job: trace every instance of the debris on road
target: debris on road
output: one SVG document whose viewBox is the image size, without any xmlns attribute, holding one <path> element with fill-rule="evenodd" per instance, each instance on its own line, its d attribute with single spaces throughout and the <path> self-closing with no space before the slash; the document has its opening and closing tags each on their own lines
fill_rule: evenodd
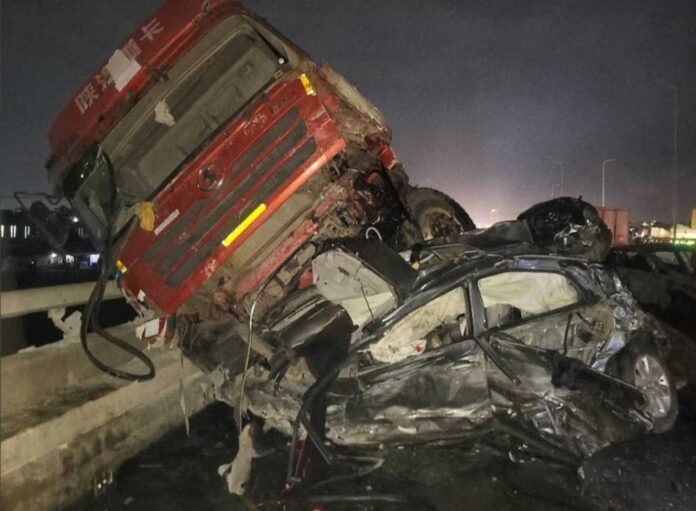
<svg viewBox="0 0 696 511">
<path fill-rule="evenodd" d="M 242 496 L 245 492 L 247 483 L 251 475 L 252 461 L 257 454 L 253 444 L 253 440 L 251 434 L 251 427 L 248 423 L 242 430 L 238 438 L 238 451 L 232 463 L 220 466 L 218 470 L 219 475 L 226 479 L 228 491 L 233 494 Z"/>
</svg>

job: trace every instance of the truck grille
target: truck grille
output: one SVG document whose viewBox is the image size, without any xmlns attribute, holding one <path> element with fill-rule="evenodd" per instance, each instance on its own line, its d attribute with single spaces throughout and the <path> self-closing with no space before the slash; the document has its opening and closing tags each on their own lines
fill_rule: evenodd
<svg viewBox="0 0 696 511">
<path fill-rule="evenodd" d="M 207 198 L 196 201 L 174 224 L 170 226 L 142 258 L 145 263 L 153 264 L 156 273 L 165 280 L 166 286 L 179 287 L 221 244 L 223 239 L 256 207 L 263 202 L 288 179 L 304 163 L 316 152 L 317 144 L 313 138 L 306 139 L 307 125 L 300 120 L 297 107 L 291 109 L 247 151 L 233 164 L 225 180 L 237 182 L 223 187 L 216 193 Z M 210 234 L 209 238 L 194 251 L 190 249 Z M 250 165 L 263 153 L 268 153 L 254 165 Z M 199 212 L 206 211 L 199 219 Z"/>
</svg>

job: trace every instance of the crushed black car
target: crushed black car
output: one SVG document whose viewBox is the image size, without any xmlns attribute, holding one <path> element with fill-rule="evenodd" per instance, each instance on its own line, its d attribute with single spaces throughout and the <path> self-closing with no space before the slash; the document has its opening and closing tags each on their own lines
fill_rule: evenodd
<svg viewBox="0 0 696 511">
<path fill-rule="evenodd" d="M 335 448 L 378 450 L 400 445 L 468 441 L 493 436 L 510 446 L 510 457 L 526 455 L 572 465 L 610 444 L 646 432 L 664 432 L 674 423 L 678 410 L 676 387 L 666 362 L 671 338 L 642 310 L 615 274 L 605 266 L 574 258 L 552 255 L 534 244 L 519 241 L 530 233 L 527 223 L 517 220 L 444 240 L 424 242 L 401 254 L 374 239 L 348 239 L 325 242 L 306 263 L 296 289 L 281 304 L 259 316 L 245 340 L 259 352 L 240 376 L 233 380 L 220 367 L 219 397 L 263 420 L 264 427 L 279 431 L 292 439 L 288 467 L 288 483 L 301 480 L 303 463 L 312 456 L 330 465 L 336 460 Z M 240 475 L 233 465 L 251 463 L 249 456 L 238 456 L 229 472 Z M 244 485 L 236 480 L 230 487 L 241 493 Z"/>
</svg>

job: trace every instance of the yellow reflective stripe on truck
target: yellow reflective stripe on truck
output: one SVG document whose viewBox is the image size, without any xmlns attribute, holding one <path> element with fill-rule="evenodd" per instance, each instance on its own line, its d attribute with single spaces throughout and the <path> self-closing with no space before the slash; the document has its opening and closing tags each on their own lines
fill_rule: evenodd
<svg viewBox="0 0 696 511">
<path fill-rule="evenodd" d="M 226 247 L 230 245 L 266 210 L 266 204 L 262 203 L 253 210 L 231 233 L 222 241 L 222 245 Z"/>
</svg>

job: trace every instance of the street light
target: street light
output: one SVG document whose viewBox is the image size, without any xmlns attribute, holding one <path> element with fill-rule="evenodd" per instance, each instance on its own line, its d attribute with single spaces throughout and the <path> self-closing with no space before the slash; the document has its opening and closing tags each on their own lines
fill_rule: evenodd
<svg viewBox="0 0 696 511">
<path fill-rule="evenodd" d="M 678 169 L 678 89 L 676 85 L 665 82 L 661 80 L 655 80 L 656 83 L 670 89 L 673 94 L 673 166 L 672 201 L 672 213 L 673 239 L 676 240 L 677 226 L 676 222 L 677 212 L 677 191 Z"/>
<path fill-rule="evenodd" d="M 492 225 L 498 222 L 499 220 L 500 214 L 500 210 L 496 208 L 492 208 L 489 212 L 489 224 Z"/>
<path fill-rule="evenodd" d="M 607 159 L 602 162 L 602 203 L 601 201 L 602 207 L 605 207 L 605 174 L 606 164 L 615 160 L 612 158 L 608 159 Z"/>
</svg>

